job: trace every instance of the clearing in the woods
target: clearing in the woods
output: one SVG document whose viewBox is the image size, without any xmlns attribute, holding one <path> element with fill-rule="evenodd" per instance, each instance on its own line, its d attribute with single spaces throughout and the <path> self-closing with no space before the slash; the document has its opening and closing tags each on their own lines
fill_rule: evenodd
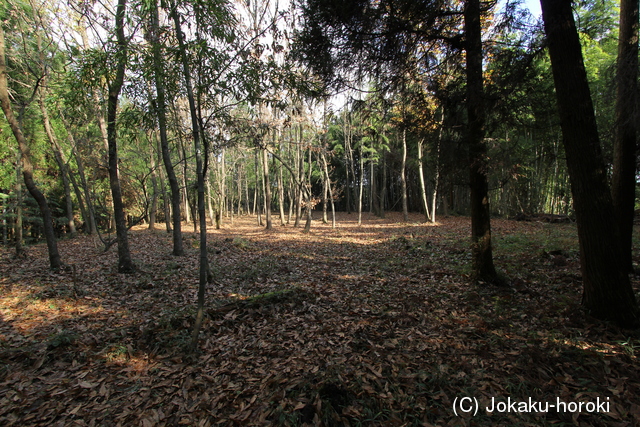
<svg viewBox="0 0 640 427">
<path fill-rule="evenodd" d="M 315 220 L 310 234 L 289 226 L 266 231 L 251 217 L 228 219 L 222 230 L 209 229 L 208 250 L 215 281 L 207 289 L 207 314 L 196 353 L 188 352 L 197 288 L 198 237 L 185 225 L 186 257 L 171 256 L 171 237 L 163 230 L 150 231 L 138 226 L 131 234 L 132 255 L 140 271 L 130 275 L 118 274 L 115 247 L 105 254 L 91 236 L 60 241 L 60 252 L 69 269 L 58 273 L 49 272 L 45 245 L 29 247 L 27 258 L 14 259 L 12 250 L 2 249 L 0 265 L 0 425 L 33 426 L 314 425 L 334 426 L 523 425 L 556 425 L 623 426 L 640 424 L 640 376 L 637 364 L 639 334 L 589 319 L 580 309 L 581 285 L 575 224 L 493 220 L 495 262 L 513 284 L 508 290 L 470 285 L 469 218 L 444 218 L 436 225 L 421 224 L 419 214 L 404 224 L 398 214 L 389 214 L 386 220 L 367 216 L 362 227 L 356 225 L 356 215 L 339 214 L 336 230 Z M 466 396 L 477 399 L 479 412 L 465 413 L 453 406 Z M 559 400 L 568 404 L 566 412 L 543 406 Z M 597 402 L 608 402 L 607 412 L 589 411 Z M 508 402 L 541 402 L 535 407 L 509 406 Z M 487 412 L 493 398 L 506 412 Z M 581 412 L 570 411 L 572 402 L 585 402 Z"/>
</svg>

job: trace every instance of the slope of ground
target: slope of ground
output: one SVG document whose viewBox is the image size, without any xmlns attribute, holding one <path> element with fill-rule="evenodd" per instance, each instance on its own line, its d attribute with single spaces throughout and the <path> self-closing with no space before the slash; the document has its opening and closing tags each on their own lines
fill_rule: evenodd
<svg viewBox="0 0 640 427">
<path fill-rule="evenodd" d="M 383 219 L 368 216 L 359 228 L 354 215 L 340 214 L 336 230 L 315 220 L 310 234 L 289 226 L 266 231 L 248 217 L 228 219 L 222 230 L 209 229 L 208 250 L 215 281 L 207 289 L 207 314 L 196 354 L 186 354 L 193 319 L 197 281 L 198 239 L 186 231 L 186 257 L 171 257 L 171 238 L 163 231 L 133 230 L 130 243 L 139 272 L 132 275 L 117 274 L 115 248 L 105 254 L 90 236 L 60 242 L 61 256 L 70 268 L 57 274 L 48 271 L 44 245 L 30 247 L 26 258 L 14 259 L 7 249 L 0 256 L 0 425 L 33 426 L 314 425 L 334 426 L 483 425 L 554 425 L 625 426 L 640 423 L 640 383 L 637 362 L 638 332 L 621 330 L 588 318 L 580 309 L 581 287 L 575 225 L 493 220 L 496 264 L 514 284 L 508 290 L 469 285 L 469 218 L 446 218 L 436 225 L 421 224 L 419 215 L 404 225 L 395 213 Z M 570 406 L 547 410 L 543 404 L 557 405 L 558 399 Z M 493 400 L 505 412 L 487 411 Z M 530 398 L 541 405 L 514 405 Z M 582 412 L 570 410 L 583 401 Z"/>
</svg>

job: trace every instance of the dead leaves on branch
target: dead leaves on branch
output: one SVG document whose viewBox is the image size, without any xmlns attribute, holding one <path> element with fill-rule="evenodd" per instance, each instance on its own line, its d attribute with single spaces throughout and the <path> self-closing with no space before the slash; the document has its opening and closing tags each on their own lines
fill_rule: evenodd
<svg viewBox="0 0 640 427">
<path fill-rule="evenodd" d="M 210 230 L 208 250 L 215 281 L 209 285 L 207 315 L 197 356 L 184 356 L 194 316 L 198 244 L 187 232 L 187 257 L 171 257 L 170 235 L 138 229 L 131 234 L 133 257 L 143 272 L 128 276 L 116 273 L 115 253 L 103 254 L 88 237 L 59 242 L 64 259 L 76 265 L 76 275 L 48 272 L 43 247 L 30 248 L 30 258 L 14 260 L 2 252 L 0 316 L 0 421 L 4 425 L 346 425 L 542 425 L 562 422 L 580 425 L 633 425 L 640 422 L 636 335 L 587 321 L 579 308 L 580 286 L 574 225 L 494 221 L 496 259 L 515 284 L 510 291 L 469 286 L 468 219 L 450 218 L 436 226 L 395 223 L 398 218 L 370 219 L 360 228 L 345 214 L 336 230 L 320 225 L 306 235 L 289 226 L 268 232 L 254 225 L 254 218 L 242 218 L 223 230 Z M 485 404 L 493 397 L 555 401 L 556 397 L 569 401 L 611 397 L 612 406 L 609 414 L 481 414 L 474 418 L 455 418 L 451 406 L 455 397 L 473 395 Z"/>
</svg>

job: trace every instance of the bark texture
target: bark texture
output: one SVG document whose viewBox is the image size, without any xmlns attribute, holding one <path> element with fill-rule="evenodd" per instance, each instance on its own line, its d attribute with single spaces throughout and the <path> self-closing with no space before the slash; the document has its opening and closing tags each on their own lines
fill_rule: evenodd
<svg viewBox="0 0 640 427">
<path fill-rule="evenodd" d="M 469 149 L 470 163 L 470 191 L 472 234 L 472 255 L 473 281 L 478 282 L 496 284 L 503 284 L 496 271 L 493 263 L 490 218 L 487 170 L 487 148 L 484 142 L 485 130 L 485 117 L 483 95 L 481 21 L 480 0 L 468 0 L 464 10 L 466 47 L 467 103 L 468 126 L 467 131 L 467 141 Z"/>
<path fill-rule="evenodd" d="M 617 65 L 616 121 L 617 131 L 614 146 L 612 185 L 612 192 L 614 211 L 617 223 L 619 227 L 623 266 L 629 272 L 633 271 L 632 256 L 632 241 L 635 201 L 636 179 L 637 125 L 638 32 L 638 0 L 621 0 L 619 38 Z"/>
<path fill-rule="evenodd" d="M 573 16 L 570 0 L 541 0 L 542 10 L 557 98 L 578 229 L 583 286 L 583 305 L 590 314 L 601 319 L 614 321 L 623 326 L 638 326 L 638 306 L 622 261 L 618 227 L 615 221 L 611 194 L 607 181 L 607 173 L 601 150 L 592 100 L 583 61 L 580 43 Z"/>
</svg>

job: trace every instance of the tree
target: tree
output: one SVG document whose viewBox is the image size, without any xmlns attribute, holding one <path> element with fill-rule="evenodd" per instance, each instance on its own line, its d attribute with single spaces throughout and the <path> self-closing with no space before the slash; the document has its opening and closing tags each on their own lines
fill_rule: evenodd
<svg viewBox="0 0 640 427">
<path fill-rule="evenodd" d="M 271 186 L 269 170 L 269 163 L 268 154 L 266 148 L 260 150 L 262 158 L 263 175 L 264 191 L 264 200 L 265 222 L 265 227 L 268 231 L 272 229 L 271 204 Z M 266 134 L 263 134 L 258 137 L 264 141 L 258 145 L 267 144 L 265 140 L 267 136 Z"/>
<path fill-rule="evenodd" d="M 5 58 L 5 45 L 4 30 L 0 25 L 0 103 L 5 116 L 18 143 L 21 159 L 22 173 L 25 184 L 29 192 L 36 201 L 40 210 L 43 222 L 44 232 L 47 244 L 50 267 L 55 270 L 59 269 L 62 265 L 61 259 L 58 251 L 56 238 L 53 227 L 53 221 L 50 208 L 45 197 L 36 184 L 33 175 L 33 165 L 31 161 L 31 157 L 29 145 L 16 116 L 14 114 L 9 95 L 7 80 L 7 68 Z"/>
<path fill-rule="evenodd" d="M 45 98 L 42 90 L 40 90 L 40 97 L 39 102 L 42 115 L 42 119 L 44 128 L 51 145 L 52 150 L 61 175 L 65 195 L 66 209 L 69 231 L 72 237 L 76 237 L 76 230 L 74 218 L 74 213 L 71 195 L 71 187 L 70 182 L 73 178 L 73 176 L 69 174 L 69 170 L 67 164 L 63 151 L 58 141 L 50 120 L 47 108 L 45 104 Z"/>
<path fill-rule="evenodd" d="M 192 335 L 191 347 L 195 350 L 200 329 L 204 316 L 205 289 L 207 281 L 208 265 L 206 231 L 206 219 L 204 199 L 204 176 L 200 128 L 191 79 L 190 64 L 179 12 L 174 1 L 171 12 L 179 48 L 180 61 L 183 67 L 183 75 L 188 98 L 193 140 L 196 156 L 197 194 L 197 209 L 200 228 L 199 284 L 198 291 L 198 298 L 196 318 Z"/>
<path fill-rule="evenodd" d="M 165 79 L 160 40 L 159 35 L 159 18 L 157 2 L 151 3 L 150 18 L 150 38 L 154 67 L 153 72 L 156 91 L 156 98 L 155 103 L 162 158 L 166 170 L 170 188 L 171 196 L 172 218 L 173 254 L 177 256 L 183 256 L 184 252 L 181 225 L 181 202 L 180 187 L 174 169 L 170 154 L 167 133 L 167 121 L 165 93 Z"/>
<path fill-rule="evenodd" d="M 77 167 L 77 172 L 80 178 L 80 183 L 86 204 L 86 211 L 83 217 L 85 223 L 88 223 L 88 229 L 86 230 L 89 235 L 93 235 L 98 233 L 96 221 L 94 205 L 86 177 L 84 166 L 84 162 L 80 155 L 74 135 L 70 125 L 63 114 L 60 115 L 65 129 L 67 133 L 67 137 L 70 144 L 73 156 L 75 159 Z M 78 200 L 81 201 L 82 197 L 78 195 Z M 74 174 L 70 173 L 70 177 Z"/>
<path fill-rule="evenodd" d="M 334 200 L 332 186 L 332 184 L 327 164 L 326 153 L 326 146 L 321 148 L 320 155 L 324 175 L 323 180 L 324 184 L 329 196 L 329 200 L 331 205 L 332 217 L 332 228 L 336 228 L 336 222 Z"/>
<path fill-rule="evenodd" d="M 116 124 L 119 94 L 123 86 L 127 61 L 127 40 L 125 36 L 124 24 L 126 0 L 118 0 L 115 18 L 116 48 L 116 67 L 114 77 L 109 83 L 108 89 L 107 112 L 108 166 L 116 227 L 118 250 L 118 271 L 122 273 L 131 273 L 136 269 L 131 257 L 128 240 L 128 229 L 124 213 L 124 207 L 119 176 L 117 134 Z"/>
<path fill-rule="evenodd" d="M 402 160 L 400 173 L 401 183 L 401 194 L 402 202 L 403 220 L 408 223 L 408 211 L 407 188 L 406 170 L 407 156 L 407 137 L 406 139 L 407 132 L 406 125 L 403 125 L 402 130 Z"/>
<path fill-rule="evenodd" d="M 44 29 L 46 25 L 42 10 L 35 13 L 34 21 L 35 27 L 36 46 L 38 53 L 40 70 L 38 70 L 41 76 L 37 89 L 38 101 L 42 118 L 42 124 L 52 149 L 56 163 L 57 163 L 63 185 L 65 199 L 67 222 L 71 237 L 76 237 L 76 231 L 73 204 L 71 196 L 71 182 L 75 178 L 69 173 L 68 164 L 66 161 L 64 153 L 58 141 L 51 121 L 46 103 L 46 98 L 50 96 L 49 81 L 49 74 L 53 71 L 48 68 L 53 68 L 47 59 L 48 49 L 43 44 L 45 38 Z M 53 57 L 57 56 L 57 52 L 53 51 Z M 54 45 L 50 41 L 47 46 Z"/>
<path fill-rule="evenodd" d="M 629 271 L 633 271 L 632 258 L 632 240 L 635 204 L 636 180 L 637 124 L 638 118 L 637 114 L 638 102 L 637 90 L 638 68 L 638 26 L 639 4 L 638 0 L 621 0 L 616 87 L 616 136 L 614 142 L 612 185 L 612 195 L 615 218 L 620 231 L 620 241 L 622 253 L 623 267 Z"/>
<path fill-rule="evenodd" d="M 424 163 L 423 154 L 424 138 L 420 138 L 418 142 L 418 172 L 420 183 L 420 193 L 423 205 L 425 216 L 425 222 L 429 222 L 431 218 L 429 210 L 429 205 L 427 200 L 427 196 L 424 175 Z"/>
<path fill-rule="evenodd" d="M 464 12 L 465 30 L 466 70 L 467 95 L 466 106 L 468 118 L 467 133 L 467 143 L 469 148 L 470 182 L 472 234 L 472 259 L 474 280 L 493 284 L 504 285 L 504 281 L 499 277 L 493 264 L 488 186 L 488 171 L 487 148 L 484 142 L 485 130 L 485 108 L 483 100 L 483 71 L 482 64 L 483 60 L 481 30 L 481 12 L 479 0 L 467 0 Z"/>
<path fill-rule="evenodd" d="M 607 171 L 602 154 L 593 106 L 570 0 L 541 0 L 542 13 L 548 44 L 566 154 L 578 230 L 583 288 L 583 305 L 590 314 L 597 318 L 614 321 L 623 326 L 637 326 L 639 312 L 636 300 L 622 260 L 618 226 L 614 218 L 613 202 L 607 180 Z"/>
<path fill-rule="evenodd" d="M 179 4 L 175 1 L 170 2 L 170 12 L 178 45 L 177 55 L 183 72 L 183 80 L 188 101 L 191 133 L 195 155 L 197 184 L 197 218 L 200 228 L 199 277 L 197 312 L 192 333 L 191 349 L 196 349 L 199 332 L 204 318 L 204 309 L 206 285 L 208 281 L 213 280 L 208 262 L 206 217 L 205 204 L 205 179 L 207 172 L 208 146 L 202 116 L 202 104 L 199 100 L 202 93 L 195 91 L 192 79 L 193 50 L 207 54 L 209 59 L 228 60 L 224 55 L 216 56 L 218 52 L 215 47 L 207 45 L 207 40 L 227 48 L 233 37 L 228 30 L 233 19 L 229 12 L 229 6 L 225 0 L 210 2 L 204 5 L 197 2 L 186 6 L 192 6 L 198 31 L 195 32 L 196 43 L 189 44 L 182 27 L 182 14 Z M 221 76 L 212 76 L 200 77 L 198 90 L 202 90 L 204 85 L 209 85 L 210 89 L 216 91 L 220 89 L 213 82 L 217 81 Z M 228 61 L 223 68 L 230 66 Z"/>
<path fill-rule="evenodd" d="M 15 183 L 16 203 L 16 217 L 14 225 L 15 242 L 15 254 L 17 258 L 24 255 L 22 222 L 22 205 L 23 201 L 22 192 L 22 187 L 20 181 L 22 173 L 21 161 L 19 159 L 16 163 L 16 179 Z"/>
</svg>

